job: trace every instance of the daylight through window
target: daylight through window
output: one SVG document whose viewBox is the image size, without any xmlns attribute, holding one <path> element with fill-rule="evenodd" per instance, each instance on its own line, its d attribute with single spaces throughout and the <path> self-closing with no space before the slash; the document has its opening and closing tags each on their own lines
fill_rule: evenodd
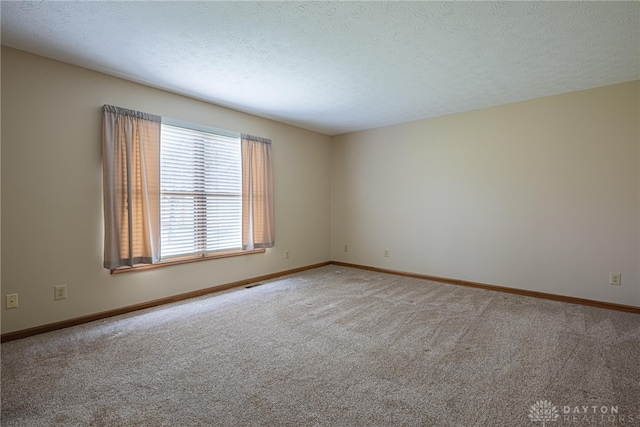
<svg viewBox="0 0 640 427">
<path fill-rule="evenodd" d="M 212 252 L 231 250 L 240 250 L 242 246 L 242 166 L 240 137 L 170 124 L 163 122 L 161 128 L 160 157 L 160 196 L 161 228 L 160 253 L 161 259 L 173 258 L 192 255 L 205 255 Z"/>
</svg>

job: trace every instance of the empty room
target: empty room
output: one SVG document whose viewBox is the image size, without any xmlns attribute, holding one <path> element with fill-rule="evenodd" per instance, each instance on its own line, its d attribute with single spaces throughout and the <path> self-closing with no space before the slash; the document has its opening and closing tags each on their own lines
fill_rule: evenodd
<svg viewBox="0 0 640 427">
<path fill-rule="evenodd" d="M 640 426 L 640 2 L 426 2 L 1 1 L 1 148 L 1 425 L 14 426 Z"/>
</svg>

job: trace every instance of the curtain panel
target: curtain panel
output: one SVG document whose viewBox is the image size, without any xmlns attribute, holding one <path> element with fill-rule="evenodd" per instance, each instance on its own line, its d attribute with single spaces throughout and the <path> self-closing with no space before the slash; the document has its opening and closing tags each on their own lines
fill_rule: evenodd
<svg viewBox="0 0 640 427">
<path fill-rule="evenodd" d="M 124 266 L 132 266 L 136 264 L 150 264 L 158 262 L 160 258 L 160 143 L 161 117 L 136 111 L 105 105 L 103 109 L 103 133 L 102 137 L 103 165 L 104 223 L 105 228 L 104 267 L 111 270 Z"/>
<path fill-rule="evenodd" d="M 275 242 L 275 227 L 272 158 L 272 140 L 243 134 L 241 140 L 243 185 L 242 196 L 242 249 L 247 250 L 273 247 Z"/>
</svg>

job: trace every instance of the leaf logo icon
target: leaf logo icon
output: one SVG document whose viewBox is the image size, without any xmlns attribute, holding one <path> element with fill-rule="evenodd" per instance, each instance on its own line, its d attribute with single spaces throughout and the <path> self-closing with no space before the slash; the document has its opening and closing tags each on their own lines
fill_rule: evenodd
<svg viewBox="0 0 640 427">
<path fill-rule="evenodd" d="M 530 412 L 528 416 L 532 422 L 542 422 L 542 426 L 545 427 L 546 422 L 553 422 L 557 421 L 560 416 L 558 408 L 552 404 L 550 400 L 540 400 L 530 407 Z"/>
</svg>

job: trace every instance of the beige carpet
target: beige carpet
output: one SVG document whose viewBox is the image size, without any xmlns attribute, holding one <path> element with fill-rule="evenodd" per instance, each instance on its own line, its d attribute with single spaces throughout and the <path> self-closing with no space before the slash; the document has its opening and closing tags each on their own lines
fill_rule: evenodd
<svg viewBox="0 0 640 427">
<path fill-rule="evenodd" d="M 631 314 L 333 266 L 328 266 L 271 281 L 249 289 L 242 288 L 2 344 L 2 426 L 495 426 L 592 426 L 640 425 L 640 315 Z M 544 403 L 532 406 L 547 399 L 552 406 L 544 412 Z"/>
</svg>

